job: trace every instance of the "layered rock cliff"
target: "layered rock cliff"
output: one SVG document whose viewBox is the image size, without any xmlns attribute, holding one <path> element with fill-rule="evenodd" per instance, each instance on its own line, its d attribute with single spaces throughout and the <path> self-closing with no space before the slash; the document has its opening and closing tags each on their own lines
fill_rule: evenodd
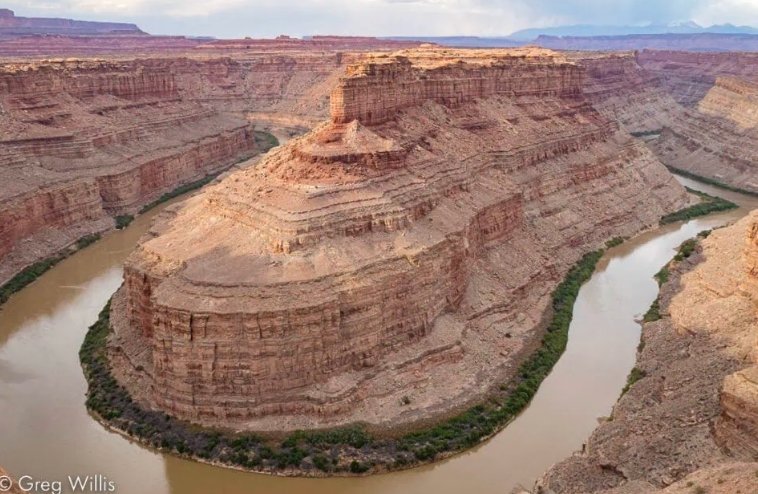
<svg viewBox="0 0 758 494">
<path fill-rule="evenodd" d="M 638 374 L 643 375 L 619 401 L 610 420 L 599 426 L 589 439 L 583 451 L 553 467 L 538 484 L 543 491 L 559 493 L 614 493 L 653 492 L 673 484 L 662 492 L 683 492 L 685 485 L 691 493 L 699 486 L 702 492 L 735 493 L 743 485 L 755 486 L 758 446 L 758 286 L 756 279 L 758 213 L 754 212 L 732 226 L 713 231 L 707 239 L 702 240 L 702 249 L 677 266 L 670 281 L 663 286 L 660 299 L 663 319 L 643 325 L 643 348 L 638 356 Z"/>
<path fill-rule="evenodd" d="M 192 422 L 261 430 L 289 430 L 364 421 L 379 427 L 397 426 L 447 413 L 478 398 L 511 373 L 539 334 L 539 322 L 548 305 L 550 292 L 573 262 L 611 236 L 634 234 L 688 201 L 683 190 L 641 142 L 635 140 L 590 106 L 582 93 L 585 70 L 554 52 L 538 50 L 494 51 L 417 50 L 393 56 L 376 55 L 350 67 L 331 95 L 331 120 L 266 156 L 257 167 L 239 170 L 162 216 L 125 264 L 125 283 L 112 302 L 111 362 L 119 379 L 140 402 Z"/>
<path fill-rule="evenodd" d="M 758 54 L 738 51 L 713 53 L 696 53 L 684 51 L 644 50 L 638 53 L 636 58 L 641 67 L 658 77 L 661 83 L 676 100 L 686 106 L 693 107 L 697 105 L 714 85 L 717 78 L 725 76 L 750 81 L 758 81 Z"/>
<path fill-rule="evenodd" d="M 628 131 L 644 136 L 651 149 L 664 164 L 743 189 L 758 192 L 758 170 L 753 161 L 758 152 L 754 114 L 758 114 L 755 77 L 756 65 L 750 54 L 709 54 L 647 51 L 637 54 L 573 54 L 578 63 L 587 67 L 589 76 L 586 90 L 590 100 L 604 114 L 619 121 Z"/>
<path fill-rule="evenodd" d="M 293 39 L 205 41 L 209 46 L 195 52 L 178 45 L 184 54 L 146 58 L 76 59 L 7 63 L 0 67 L 0 127 L 5 131 L 0 147 L 0 159 L 6 162 L 0 173 L 5 185 L 0 186 L 0 216 L 5 234 L 0 242 L 0 285 L 25 266 L 65 247 L 81 236 L 109 228 L 115 215 L 131 213 L 170 189 L 220 170 L 254 153 L 252 125 L 272 130 L 285 137 L 308 130 L 329 114 L 329 94 L 346 65 L 359 54 L 338 51 L 343 48 L 365 49 L 370 47 L 405 46 L 411 44 L 370 38 L 318 37 L 308 40 Z M 130 46 L 131 36 L 119 35 L 119 49 L 135 51 L 163 41 L 140 35 L 140 45 Z M 99 37 L 76 37 L 76 43 L 94 43 L 97 50 L 107 46 Z M 65 41 L 58 48 L 66 50 Z"/>
<path fill-rule="evenodd" d="M 112 225 L 112 216 L 134 212 L 166 191 L 219 170 L 254 153 L 252 128 L 246 120 L 195 101 L 180 92 L 176 73 L 164 65 L 135 60 L 122 62 L 86 61 L 45 62 L 38 64 L 6 64 L 0 73 L 0 126 L 3 130 L 0 152 L 2 186 L 0 190 L 0 281 L 4 281 L 25 265 L 68 245 L 84 234 L 101 231 Z"/>
</svg>

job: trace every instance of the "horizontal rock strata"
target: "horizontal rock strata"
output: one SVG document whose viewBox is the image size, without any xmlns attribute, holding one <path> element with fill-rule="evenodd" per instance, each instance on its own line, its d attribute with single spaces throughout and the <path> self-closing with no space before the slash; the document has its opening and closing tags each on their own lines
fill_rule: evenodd
<svg viewBox="0 0 758 494">
<path fill-rule="evenodd" d="M 239 170 L 162 216 L 126 263 L 125 284 L 113 301 L 110 358 L 119 379 L 143 404 L 198 423 L 264 430 L 292 430 L 364 421 L 379 427 L 396 426 L 445 413 L 479 397 L 510 373 L 533 341 L 551 291 L 572 263 L 610 237 L 635 233 L 688 201 L 682 188 L 645 147 L 595 110 L 583 96 L 584 70 L 554 52 L 537 50 L 491 51 L 416 50 L 393 56 L 373 56 L 353 65 L 332 93 L 331 120 L 268 154 L 257 167 Z"/>
<path fill-rule="evenodd" d="M 634 486 L 645 487 L 640 492 L 653 492 L 670 485 L 664 492 L 693 492 L 697 485 L 709 492 L 736 493 L 740 485 L 756 485 L 758 442 L 758 382 L 755 365 L 758 360 L 758 286 L 756 278 L 758 215 L 754 212 L 734 225 L 714 231 L 702 244 L 702 253 L 693 254 L 661 290 L 661 320 L 643 326 L 644 347 L 638 357 L 637 367 L 645 374 L 617 403 L 611 419 L 594 430 L 583 451 L 553 467 L 539 482 L 542 492 L 569 493 L 603 492 L 620 494 L 636 492 Z M 750 462 L 735 467 L 734 461 Z"/>
<path fill-rule="evenodd" d="M 757 114 L 758 60 L 753 54 L 723 53 L 718 54 L 644 51 L 638 54 L 592 54 L 582 53 L 573 55 L 579 64 L 587 67 L 589 75 L 586 91 L 590 100 L 603 114 L 620 122 L 626 130 L 643 135 L 651 149 L 664 164 L 743 189 L 758 192 L 758 169 L 755 165 L 758 139 L 755 115 Z"/>
<path fill-rule="evenodd" d="M 271 130 L 286 140 L 289 134 L 305 132 L 329 114 L 329 94 L 346 65 L 358 55 L 338 50 L 409 45 L 366 38 L 319 37 L 315 39 L 231 40 L 200 50 L 177 45 L 178 55 L 141 58 L 79 59 L 9 62 L 0 67 L 0 124 L 5 132 L 0 143 L 1 176 L 5 179 L 0 187 L 0 218 L 6 233 L 0 241 L 0 284 L 27 265 L 61 249 L 83 235 L 108 229 L 115 215 L 131 213 L 170 189 L 221 170 L 253 153 L 252 124 Z M 124 52 L 151 51 L 130 45 L 130 35 L 115 36 Z M 93 42 L 96 46 L 107 46 L 109 42 L 86 36 L 76 37 L 77 43 Z M 138 36 L 143 43 L 171 43 L 163 37 Z M 78 203 L 76 213 L 58 199 L 61 194 Z M 67 41 L 52 37 L 65 53 Z M 33 212 L 29 217 L 21 217 L 27 208 Z"/>
<path fill-rule="evenodd" d="M 0 281 L 4 281 L 19 268 L 66 246 L 83 234 L 100 231 L 112 225 L 111 216 L 133 213 L 146 203 L 181 184 L 201 178 L 253 153 L 254 145 L 251 126 L 245 119 L 221 112 L 180 95 L 176 74 L 168 67 L 138 61 L 120 62 L 86 62 L 74 61 L 33 64 L 6 64 L 0 73 L 0 125 L 3 129 L 0 151 L 2 185 L 0 191 Z"/>
</svg>

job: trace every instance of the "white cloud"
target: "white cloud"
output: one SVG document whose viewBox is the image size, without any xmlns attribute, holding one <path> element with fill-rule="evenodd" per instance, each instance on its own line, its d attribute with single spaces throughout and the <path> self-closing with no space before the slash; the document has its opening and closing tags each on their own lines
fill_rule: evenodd
<svg viewBox="0 0 758 494">
<path fill-rule="evenodd" d="M 702 25 L 731 23 L 737 25 L 758 25 L 758 0 L 714 0 L 707 3 L 697 10 L 693 15 L 693 19 Z"/>
<path fill-rule="evenodd" d="M 758 0 L 393 0 L 11 0 L 4 4 L 19 11 L 19 15 L 40 15 L 99 20 L 135 22 L 148 32 L 159 34 L 215 35 L 219 37 L 324 34 L 403 35 L 506 35 L 518 29 L 565 24 L 630 24 L 663 23 L 693 19 L 703 24 L 730 22 L 737 24 L 758 23 Z"/>
</svg>

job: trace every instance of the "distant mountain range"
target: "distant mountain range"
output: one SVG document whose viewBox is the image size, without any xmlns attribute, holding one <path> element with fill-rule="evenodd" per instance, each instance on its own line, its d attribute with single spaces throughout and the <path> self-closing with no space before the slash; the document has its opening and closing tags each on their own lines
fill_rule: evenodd
<svg viewBox="0 0 758 494">
<path fill-rule="evenodd" d="M 566 36 L 577 37 L 612 36 L 638 35 L 645 34 L 693 34 L 708 33 L 731 34 L 758 34 L 758 29 L 747 26 L 737 26 L 730 24 L 713 25 L 708 27 L 704 27 L 692 21 L 668 24 L 653 24 L 642 26 L 579 25 L 574 25 L 539 28 L 528 28 L 511 33 L 507 38 L 520 41 L 527 41 L 534 40 L 541 36 L 551 36 L 562 37 Z"/>
</svg>

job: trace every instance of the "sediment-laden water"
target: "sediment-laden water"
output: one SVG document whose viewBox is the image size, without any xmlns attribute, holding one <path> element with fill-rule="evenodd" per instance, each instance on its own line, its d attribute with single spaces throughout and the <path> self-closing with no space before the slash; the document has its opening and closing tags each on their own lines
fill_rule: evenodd
<svg viewBox="0 0 758 494">
<path fill-rule="evenodd" d="M 518 484 L 529 486 L 545 469 L 580 448 L 601 417 L 608 416 L 634 363 L 641 327 L 635 322 L 657 296 L 658 288 L 652 276 L 671 258 L 677 245 L 701 231 L 733 221 L 758 205 L 758 199 L 680 178 L 688 186 L 738 202 L 740 209 L 665 227 L 642 235 L 606 252 L 591 280 L 582 287 L 576 303 L 566 351 L 526 411 L 489 442 L 443 462 L 406 471 L 363 478 L 306 479 L 274 477 L 222 469 L 152 452 L 108 431 L 88 415 L 84 405 L 86 386 L 77 355 L 86 330 L 121 282 L 121 264 L 160 208 L 136 219 L 127 229 L 113 233 L 65 260 L 9 300 L 0 310 L 0 463 L 16 476 L 29 475 L 41 480 L 66 480 L 69 475 L 102 475 L 115 482 L 119 494 L 283 493 L 336 494 L 346 493 L 377 494 L 404 492 L 439 494 L 469 492 L 502 494 Z"/>
</svg>

